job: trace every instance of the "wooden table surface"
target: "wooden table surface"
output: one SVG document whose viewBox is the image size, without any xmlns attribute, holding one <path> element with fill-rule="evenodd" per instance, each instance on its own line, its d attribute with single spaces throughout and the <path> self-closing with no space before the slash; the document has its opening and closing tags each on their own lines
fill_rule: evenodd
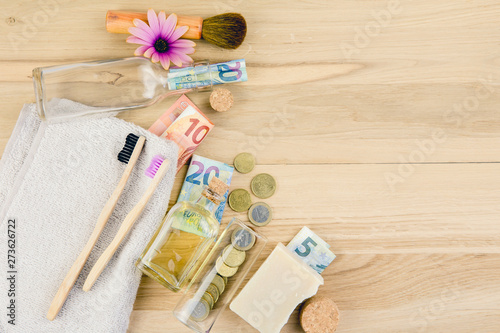
<svg viewBox="0 0 500 333">
<path fill-rule="evenodd" d="M 244 44 L 237 50 L 223 50 L 200 40 L 194 59 L 217 61 L 246 58 L 249 82 L 229 86 L 236 104 L 227 114 L 211 111 L 206 94 L 190 96 L 216 125 L 196 153 L 231 164 L 237 152 L 253 151 L 259 164 L 250 175 L 235 174 L 231 188 L 248 188 L 253 175 L 262 171 L 276 176 L 280 190 L 266 202 L 274 208 L 274 221 L 261 230 L 270 240 L 259 265 L 278 242 L 287 242 L 306 224 L 328 242 L 338 257 L 324 273 L 325 284 L 318 293 L 333 298 L 342 312 L 338 332 L 498 332 L 500 325 L 500 120 L 499 103 L 500 55 L 499 2 L 490 0 L 446 1 L 422 0 L 350 0 L 266 1 L 262 0 L 178 1 L 160 2 L 79 0 L 1 1 L 0 40 L 0 154 L 5 147 L 23 103 L 34 102 L 31 73 L 34 67 L 91 60 L 132 56 L 135 46 L 124 43 L 125 35 L 107 34 L 103 24 L 107 9 L 163 9 L 181 14 L 209 17 L 223 12 L 238 11 L 247 18 L 248 34 Z M 179 297 L 144 276 L 132 314 L 128 332 L 189 332 L 170 314 Z M 122 113 L 121 117 L 146 128 L 174 101 L 170 99 L 150 108 Z M 252 332 L 239 317 L 227 309 L 214 328 L 214 332 Z M 300 332 L 297 311 L 282 332 Z M 171 203 L 176 199 L 186 169 L 178 175 Z M 247 216 L 226 209 L 224 221 L 236 216 L 248 222 Z"/>
</svg>

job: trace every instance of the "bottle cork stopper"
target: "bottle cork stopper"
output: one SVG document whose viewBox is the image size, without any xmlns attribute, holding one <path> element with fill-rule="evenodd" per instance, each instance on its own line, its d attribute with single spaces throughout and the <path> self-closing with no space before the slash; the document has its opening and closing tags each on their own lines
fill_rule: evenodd
<svg viewBox="0 0 500 333">
<path fill-rule="evenodd" d="M 211 106 L 215 111 L 222 112 L 228 111 L 232 106 L 234 101 L 233 98 L 232 94 L 228 89 L 222 88 L 217 88 L 211 93 L 210 98 L 210 104 Z"/>
<path fill-rule="evenodd" d="M 208 186 L 211 190 L 221 196 L 224 196 L 227 191 L 229 188 L 229 186 L 224 182 L 216 177 L 213 177 L 210 182 Z"/>
<path fill-rule="evenodd" d="M 339 311 L 337 305 L 330 298 L 323 296 L 314 296 L 305 302 L 300 311 L 300 322 L 302 327 L 306 333 L 331 333 L 335 332 L 339 322 Z"/>
</svg>

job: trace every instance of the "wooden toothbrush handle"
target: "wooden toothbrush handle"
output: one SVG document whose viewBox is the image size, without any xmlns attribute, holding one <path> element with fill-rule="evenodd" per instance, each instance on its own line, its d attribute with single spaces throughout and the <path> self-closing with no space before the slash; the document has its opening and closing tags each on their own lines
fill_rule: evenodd
<svg viewBox="0 0 500 333">
<path fill-rule="evenodd" d="M 122 223 L 116 235 L 110 244 L 103 253 L 93 267 L 86 280 L 83 287 L 83 291 L 89 291 L 96 281 L 130 230 L 144 209 L 150 198 L 165 175 L 169 167 L 169 160 L 164 160 L 152 181 L 142 197 L 136 205 L 128 214 Z"/>
<path fill-rule="evenodd" d="M 135 26 L 133 22 L 136 18 L 148 23 L 147 14 L 145 13 L 121 11 L 117 11 L 109 10 L 106 15 L 106 28 L 109 33 L 120 33 L 125 34 L 129 33 L 128 28 Z M 202 30 L 203 20 L 201 17 L 185 16 L 177 16 L 177 27 L 182 26 L 188 26 L 189 30 L 181 37 L 188 39 L 202 39 Z"/>
<path fill-rule="evenodd" d="M 94 229 L 85 246 L 71 267 L 53 299 L 47 314 L 47 319 L 54 320 L 60 311 L 67 298 L 69 293 L 77 279 L 90 254 L 112 213 L 137 161 L 144 145 L 146 137 L 140 136 L 136 144 L 122 176 L 117 186 L 108 200 L 100 214 Z"/>
</svg>

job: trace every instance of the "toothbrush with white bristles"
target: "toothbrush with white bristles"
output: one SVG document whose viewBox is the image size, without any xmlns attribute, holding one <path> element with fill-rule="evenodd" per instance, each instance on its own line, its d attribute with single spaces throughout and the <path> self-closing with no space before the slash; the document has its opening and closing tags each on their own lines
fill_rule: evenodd
<svg viewBox="0 0 500 333">
<path fill-rule="evenodd" d="M 116 235 L 110 244 L 103 253 L 93 267 L 86 280 L 83 287 L 83 291 L 89 291 L 108 263 L 142 212 L 161 181 L 164 177 L 169 167 L 170 162 L 157 154 L 152 160 L 150 165 L 146 171 L 145 174 L 153 179 L 149 186 L 137 204 L 128 214 L 122 223 Z"/>
</svg>

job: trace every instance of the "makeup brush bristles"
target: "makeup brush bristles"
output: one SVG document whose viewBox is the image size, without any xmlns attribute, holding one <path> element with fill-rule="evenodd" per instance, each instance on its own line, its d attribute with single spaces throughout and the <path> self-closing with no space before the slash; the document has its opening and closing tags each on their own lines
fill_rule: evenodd
<svg viewBox="0 0 500 333">
<path fill-rule="evenodd" d="M 203 21 L 202 30 L 202 38 L 213 44 L 223 48 L 232 49 L 238 48 L 242 43 L 246 35 L 247 29 L 246 22 L 242 15 L 235 13 L 225 13 L 208 18 Z"/>
<path fill-rule="evenodd" d="M 161 155 L 158 155 L 154 156 L 149 166 L 145 171 L 145 175 L 146 175 L 151 178 L 154 178 L 155 175 L 158 170 L 162 164 L 164 160 L 164 159 Z"/>
<path fill-rule="evenodd" d="M 126 141 L 124 146 L 122 150 L 119 152 L 118 156 L 118 160 L 126 164 L 128 163 L 135 147 L 139 138 L 140 137 L 132 133 L 131 133 L 126 137 Z"/>
</svg>

